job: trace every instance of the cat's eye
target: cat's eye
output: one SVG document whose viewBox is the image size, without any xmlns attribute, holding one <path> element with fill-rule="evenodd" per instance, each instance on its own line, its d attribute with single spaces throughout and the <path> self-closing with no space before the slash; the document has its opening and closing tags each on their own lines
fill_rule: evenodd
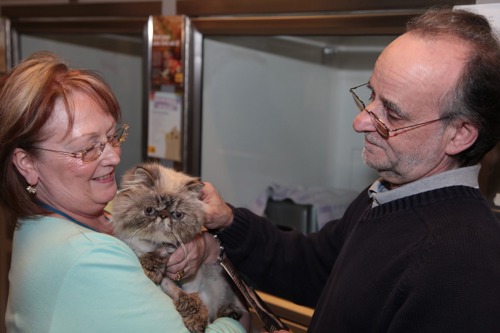
<svg viewBox="0 0 500 333">
<path fill-rule="evenodd" d="M 152 216 L 156 214 L 156 210 L 155 209 L 151 207 L 146 207 L 144 211 L 147 216 Z"/>
<path fill-rule="evenodd" d="M 171 211 L 171 216 L 175 219 L 180 219 L 185 215 L 182 212 L 174 211 L 172 213 Z"/>
</svg>

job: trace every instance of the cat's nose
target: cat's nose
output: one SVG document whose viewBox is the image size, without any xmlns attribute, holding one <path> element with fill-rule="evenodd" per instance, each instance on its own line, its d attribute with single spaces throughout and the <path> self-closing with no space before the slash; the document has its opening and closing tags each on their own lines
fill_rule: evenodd
<svg viewBox="0 0 500 333">
<path fill-rule="evenodd" d="M 159 212 L 159 216 L 163 219 L 168 218 L 170 215 L 169 211 L 165 210 L 163 210 Z"/>
</svg>

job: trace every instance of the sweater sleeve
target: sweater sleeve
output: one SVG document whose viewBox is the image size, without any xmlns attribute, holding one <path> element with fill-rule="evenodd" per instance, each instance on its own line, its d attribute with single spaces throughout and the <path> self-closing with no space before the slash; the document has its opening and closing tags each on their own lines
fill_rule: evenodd
<svg viewBox="0 0 500 333">
<path fill-rule="evenodd" d="M 348 233 L 354 227 L 351 221 L 357 221 L 370 205 L 370 200 L 363 190 L 356 199 L 350 205 L 341 219 L 329 222 L 318 232 L 306 236 L 296 231 L 283 231 L 279 229 L 267 219 L 256 215 L 247 209 L 233 207 L 234 217 L 233 223 L 219 233 L 227 254 L 237 268 L 253 282 L 257 288 L 300 304 L 312 307 L 315 306 L 325 285 Z"/>
<path fill-rule="evenodd" d="M 334 263 L 339 246 L 340 236 L 338 225 L 335 221 L 324 227 L 321 233 L 311 235 L 306 237 L 302 233 L 294 231 L 281 231 L 268 220 L 258 216 L 243 208 L 234 209 L 235 218 L 231 226 L 223 230 L 219 235 L 226 249 L 226 253 L 240 271 L 259 289 L 293 301 L 299 304 L 310 306 L 315 305 Z"/>
</svg>

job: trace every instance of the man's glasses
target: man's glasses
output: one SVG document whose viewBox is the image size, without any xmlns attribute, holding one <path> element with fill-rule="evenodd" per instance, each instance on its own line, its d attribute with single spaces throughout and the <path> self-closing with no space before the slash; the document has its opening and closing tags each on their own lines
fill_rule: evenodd
<svg viewBox="0 0 500 333">
<path fill-rule="evenodd" d="M 117 147 L 126 140 L 128 133 L 129 126 L 126 124 L 122 124 L 120 128 L 112 135 L 108 137 L 106 141 L 100 143 L 96 143 L 93 145 L 82 150 L 75 152 L 70 152 L 60 151 L 37 147 L 34 147 L 35 149 L 47 151 L 61 154 L 70 156 L 76 158 L 81 158 L 84 163 L 88 163 L 97 160 L 104 150 L 106 144 L 110 143 L 113 147 Z"/>
<path fill-rule="evenodd" d="M 422 126 L 445 119 L 449 118 L 449 116 L 442 117 L 440 118 L 425 122 L 411 125 L 394 129 L 389 129 L 385 123 L 371 111 L 367 109 L 364 101 L 371 101 L 373 92 L 368 86 L 368 83 L 360 85 L 349 89 L 354 101 L 360 112 L 365 111 L 370 115 L 373 124 L 378 133 L 385 139 L 387 139 L 391 136 L 390 133 L 415 128 Z"/>
</svg>

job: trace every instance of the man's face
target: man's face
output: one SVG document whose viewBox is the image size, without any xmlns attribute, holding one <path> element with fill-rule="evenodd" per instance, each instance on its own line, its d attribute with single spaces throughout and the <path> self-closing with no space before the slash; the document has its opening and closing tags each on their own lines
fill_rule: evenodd
<svg viewBox="0 0 500 333">
<path fill-rule="evenodd" d="M 369 84 L 373 91 L 372 100 L 366 108 L 371 111 L 390 129 L 395 129 L 440 118 L 442 102 L 453 88 L 464 65 L 467 48 L 463 42 L 451 39 L 439 39 L 419 36 L 411 34 L 405 34 L 397 39 L 386 48 L 377 61 Z M 447 153 L 447 147 L 453 135 L 452 126 L 446 126 L 446 122 L 438 121 L 422 126 L 391 133 L 391 137 L 385 139 L 376 131 L 368 112 L 361 112 L 353 122 L 354 130 L 365 134 L 365 144 L 362 155 L 365 163 L 378 171 L 381 177 L 396 187 L 458 166 Z"/>
</svg>

